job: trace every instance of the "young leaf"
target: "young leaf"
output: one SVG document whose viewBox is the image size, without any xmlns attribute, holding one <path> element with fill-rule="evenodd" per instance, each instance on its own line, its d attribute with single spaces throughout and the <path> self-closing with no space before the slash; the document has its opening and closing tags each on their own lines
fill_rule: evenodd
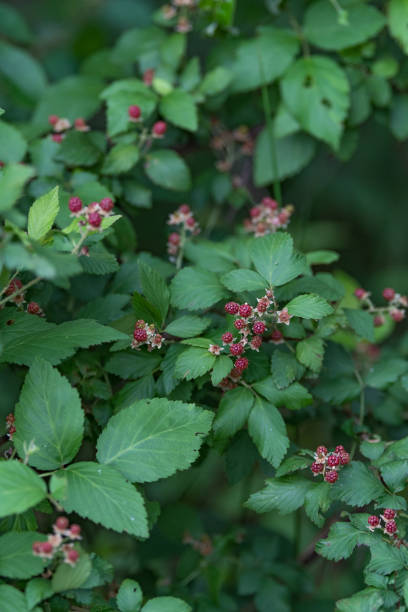
<svg viewBox="0 0 408 612">
<path fill-rule="evenodd" d="M 358 336 L 371 342 L 375 342 L 374 329 L 374 320 L 373 316 L 366 311 L 358 309 L 352 309 L 346 308 L 344 310 L 349 324 Z"/>
<path fill-rule="evenodd" d="M 299 342 L 296 346 L 296 358 L 305 366 L 316 372 L 321 368 L 324 354 L 324 343 L 322 339 L 317 336 L 310 336 L 310 337 Z"/>
<path fill-rule="evenodd" d="M 178 598 L 167 596 L 163 597 L 157 597 L 149 600 L 143 607 L 141 612 L 192 612 L 192 608 L 185 602 Z"/>
<path fill-rule="evenodd" d="M 228 293 L 220 282 L 216 274 L 202 268 L 194 267 L 186 267 L 179 271 L 172 281 L 171 286 L 171 300 L 173 305 L 181 309 L 193 310 L 202 310 L 210 307 L 222 299 L 228 297 Z"/>
<path fill-rule="evenodd" d="M 58 468 L 72 460 L 78 451 L 83 437 L 84 415 L 78 393 L 60 373 L 47 362 L 42 359 L 38 358 L 33 363 L 26 377 L 15 412 L 17 433 L 13 436 L 17 452 L 25 460 L 27 449 L 32 441 L 38 449 L 27 456 L 29 464 L 42 470 L 48 470 Z"/>
<path fill-rule="evenodd" d="M 293 279 L 304 271 L 304 260 L 293 252 L 293 242 L 291 237 L 286 233 L 274 233 L 254 240 L 251 247 L 251 257 L 255 267 L 259 273 L 266 281 L 269 286 L 279 286 L 288 282 Z"/>
<path fill-rule="evenodd" d="M 54 573 L 51 582 L 53 590 L 56 593 L 79 588 L 83 585 L 91 573 L 92 568 L 92 564 L 88 555 L 81 550 L 78 560 L 74 566 L 71 566 L 65 563 L 60 563 Z"/>
<path fill-rule="evenodd" d="M 116 598 L 116 602 L 120 612 L 139 612 L 143 599 L 143 594 L 139 583 L 131 579 L 125 579 L 121 584 Z"/>
<path fill-rule="evenodd" d="M 0 576 L 17 579 L 26 579 L 41 573 L 44 567 L 44 560 L 37 556 L 33 556 L 32 547 L 34 541 L 41 541 L 46 539 L 42 534 L 28 531 L 24 532 L 17 532 L 13 531 L 0 536 Z"/>
<path fill-rule="evenodd" d="M 209 352 L 207 348 L 191 347 L 183 352 L 177 359 L 175 367 L 175 376 L 180 379 L 191 380 L 203 375 L 211 369 L 215 363 L 216 357 Z"/>
<path fill-rule="evenodd" d="M 327 301 L 318 295 L 312 294 L 303 294 L 305 295 L 300 295 L 291 300 L 286 306 L 291 315 L 301 317 L 307 319 L 320 319 L 334 312 L 333 309 L 327 302 Z"/>
<path fill-rule="evenodd" d="M 0 497 L 0 517 L 23 512 L 36 504 L 46 497 L 46 486 L 44 480 L 39 477 L 32 469 L 16 460 L 0 461 L 0 489 L 2 493 Z"/>
<path fill-rule="evenodd" d="M 221 355 L 216 358 L 211 375 L 211 380 L 213 385 L 215 386 L 219 384 L 223 378 L 225 378 L 233 368 L 233 363 L 230 357 L 225 355 Z"/>
<path fill-rule="evenodd" d="M 37 199 L 30 208 L 28 215 L 28 234 L 31 239 L 40 241 L 44 238 L 51 228 L 59 211 L 59 187 L 57 186 L 49 192 Z"/>
<path fill-rule="evenodd" d="M 261 398 L 257 397 L 255 401 L 248 420 L 248 431 L 262 457 L 269 461 L 276 468 L 280 465 L 289 445 L 289 440 L 287 436 L 285 423 L 280 413 L 277 408 Z"/>
<path fill-rule="evenodd" d="M 97 458 L 100 463 L 113 466 L 132 482 L 150 482 L 170 476 L 178 470 L 186 469 L 196 460 L 201 442 L 210 429 L 213 416 L 211 412 L 202 410 L 193 404 L 171 401 L 164 398 L 141 401 L 125 409 L 111 418 L 98 440 Z"/>
<path fill-rule="evenodd" d="M 176 89 L 163 97 L 160 103 L 159 108 L 162 115 L 166 119 L 171 123 L 179 127 L 193 132 L 197 130 L 198 124 L 197 115 L 197 111 L 194 99 L 189 93 L 180 89 Z"/>
<path fill-rule="evenodd" d="M 161 323 L 162 325 L 167 315 L 170 301 L 170 292 L 161 274 L 143 261 L 139 261 L 138 267 L 139 271 L 139 277 L 143 292 L 147 300 L 160 312 L 161 318 Z"/>
<path fill-rule="evenodd" d="M 306 493 L 310 490 L 313 485 L 311 481 L 295 475 L 267 480 L 265 488 L 258 492 L 250 496 L 249 500 L 244 505 L 258 513 L 268 512 L 274 510 L 278 510 L 280 514 L 287 514 L 293 512 L 303 505 Z"/>
</svg>

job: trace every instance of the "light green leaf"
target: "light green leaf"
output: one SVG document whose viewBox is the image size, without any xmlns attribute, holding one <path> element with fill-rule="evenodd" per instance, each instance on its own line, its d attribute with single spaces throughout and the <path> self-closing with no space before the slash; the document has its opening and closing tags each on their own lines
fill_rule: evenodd
<svg viewBox="0 0 408 612">
<path fill-rule="evenodd" d="M 149 302 L 159 311 L 161 318 L 161 326 L 164 322 L 168 311 L 170 300 L 170 293 L 165 281 L 159 272 L 143 261 L 139 261 L 138 266 L 139 274 L 139 278 L 144 295 Z"/>
<path fill-rule="evenodd" d="M 9 585 L 5 584 L 0 584 L 0 600 L 2 603 L 2 612 L 28 612 L 27 602 L 23 593 L 15 588 Z"/>
<path fill-rule="evenodd" d="M 173 279 L 171 283 L 171 301 L 173 305 L 181 309 L 193 310 L 202 310 L 210 307 L 222 299 L 228 297 L 228 293 L 223 286 L 216 274 L 203 268 L 193 267 L 186 267 L 179 271 Z"/>
<path fill-rule="evenodd" d="M 311 461 L 311 457 L 296 455 L 294 455 L 287 458 L 283 461 L 279 467 L 276 472 L 276 477 L 281 477 L 293 472 L 303 469 L 310 466 Z"/>
<path fill-rule="evenodd" d="M 165 329 L 166 332 L 177 337 L 188 338 L 200 335 L 209 325 L 211 321 L 208 317 L 201 317 L 193 315 L 185 315 L 176 319 L 167 325 Z"/>
<path fill-rule="evenodd" d="M 322 339 L 317 336 L 310 336 L 310 337 L 299 342 L 296 346 L 296 356 L 299 362 L 316 372 L 320 370 L 324 355 L 324 343 Z"/>
<path fill-rule="evenodd" d="M 286 233 L 276 233 L 255 239 L 252 244 L 250 250 L 252 260 L 256 269 L 267 282 L 271 286 L 279 286 L 284 284 L 295 278 L 304 271 L 304 260 L 299 256 L 293 252 L 293 242 L 291 237 Z"/>
<path fill-rule="evenodd" d="M 155 151 L 148 154 L 145 166 L 146 173 L 153 183 L 168 189 L 178 191 L 188 191 L 191 187 L 191 178 L 190 171 L 184 160 L 175 151 L 164 149 Z"/>
<path fill-rule="evenodd" d="M 219 384 L 223 378 L 225 378 L 233 368 L 233 363 L 229 356 L 224 355 L 220 355 L 222 356 L 217 356 L 213 368 L 211 375 L 211 381 L 214 386 Z"/>
<path fill-rule="evenodd" d="M 280 413 L 276 407 L 261 398 L 257 397 L 255 401 L 248 420 L 248 430 L 251 437 L 263 458 L 270 462 L 276 468 L 279 466 L 289 446 L 289 440 L 287 436 L 285 423 Z"/>
<path fill-rule="evenodd" d="M 51 492 L 60 501 L 66 512 L 75 512 L 80 515 L 115 531 L 124 532 L 143 538 L 148 537 L 147 516 L 142 497 L 135 487 L 126 481 L 119 472 L 110 466 L 91 462 L 80 462 L 71 465 L 62 472 L 58 472 L 51 478 Z"/>
<path fill-rule="evenodd" d="M 50 598 L 53 594 L 53 591 L 50 580 L 42 578 L 34 578 L 26 584 L 25 594 L 28 606 L 30 610 L 35 607 L 37 603 L 41 602 L 42 600 Z"/>
<path fill-rule="evenodd" d="M 40 558 L 33 555 L 32 548 L 34 541 L 40 541 L 46 539 L 43 535 L 38 533 L 29 531 L 21 532 L 12 531 L 0 536 L 0 576 L 18 579 L 27 579 L 42 572 L 44 567 L 44 561 Z"/>
<path fill-rule="evenodd" d="M 193 97 L 188 93 L 180 89 L 176 89 L 162 98 L 159 107 L 160 112 L 167 121 L 181 128 L 191 131 L 196 131 L 198 126 L 197 111 Z"/>
<path fill-rule="evenodd" d="M 58 186 L 53 189 L 36 200 L 29 209 L 28 218 L 28 235 L 33 240 L 41 241 L 51 229 L 60 208 L 59 205 L 59 188 Z"/>
<path fill-rule="evenodd" d="M 51 582 L 53 591 L 57 593 L 79 588 L 83 585 L 91 573 L 92 565 L 89 556 L 81 550 L 79 558 L 75 565 L 71 566 L 66 563 L 60 563 L 54 573 Z"/>
<path fill-rule="evenodd" d="M 139 583 L 131 579 L 125 579 L 121 584 L 116 598 L 116 602 L 120 612 L 139 612 L 143 599 L 143 594 Z"/>
<path fill-rule="evenodd" d="M 277 347 L 272 354 L 271 365 L 272 379 L 275 385 L 279 390 L 288 387 L 297 377 L 298 379 L 304 370 L 297 361 L 295 356 L 286 348 Z"/>
<path fill-rule="evenodd" d="M 306 254 L 306 260 L 309 265 L 315 265 L 330 264 L 339 260 L 339 254 L 333 251 L 325 250 L 319 250 L 317 251 L 312 251 Z"/>
<path fill-rule="evenodd" d="M 47 80 L 45 72 L 40 63 L 24 50 L 2 41 L 0 43 L 0 72 L 25 97 L 32 101 L 38 100 L 47 88 Z"/>
<path fill-rule="evenodd" d="M 346 308 L 344 311 L 349 324 L 354 331 L 355 331 L 357 335 L 371 342 L 375 342 L 374 329 L 374 318 L 367 311 L 359 309 L 353 309 Z"/>
<path fill-rule="evenodd" d="M 384 492 L 384 488 L 379 479 L 366 465 L 359 461 L 354 461 L 342 470 L 336 483 L 332 487 L 334 497 L 352 506 L 363 506 L 378 498 Z M 355 485 L 358 481 L 358 486 Z"/>
<path fill-rule="evenodd" d="M 19 162 L 23 159 L 27 149 L 27 142 L 18 130 L 13 126 L 4 121 L 0 121 L 0 158 L 2 162 L 6 164 L 12 162 Z M 1 10 L 2 6 L 0 4 L 0 21 L 1 19 Z"/>
<path fill-rule="evenodd" d="M 407 0 L 390 0 L 388 7 L 388 26 L 391 34 L 399 43 L 406 54 L 408 54 L 408 4 Z"/>
<path fill-rule="evenodd" d="M 142 612 L 192 612 L 192 608 L 185 602 L 178 598 L 173 597 L 169 596 L 164 596 L 151 599 L 142 607 Z"/>
<path fill-rule="evenodd" d="M 37 357 L 26 376 L 15 413 L 17 431 L 14 437 L 16 449 L 22 459 L 28 459 L 29 464 L 41 470 L 48 470 L 58 468 L 72 460 L 78 451 L 83 437 L 84 415 L 78 393 L 60 373 L 47 362 Z M 26 457 L 26 450 L 32 441 L 39 449 Z"/>
<path fill-rule="evenodd" d="M 305 387 L 296 382 L 281 390 L 276 387 L 272 375 L 263 380 L 254 384 L 254 389 L 266 398 L 271 403 L 277 407 L 281 407 L 282 406 L 291 410 L 297 410 L 303 407 L 311 404 L 313 400 L 312 396 Z"/>
<path fill-rule="evenodd" d="M 250 496 L 249 500 L 244 505 L 258 513 L 269 512 L 273 510 L 278 510 L 280 514 L 287 514 L 293 512 L 303 505 L 306 493 L 310 490 L 313 485 L 312 481 L 308 480 L 296 475 L 292 475 L 268 480 L 267 479 L 265 488 L 258 492 Z"/>
<path fill-rule="evenodd" d="M 216 359 L 215 355 L 211 354 L 206 348 L 191 347 L 184 351 L 177 359 L 175 369 L 175 376 L 180 379 L 191 380 L 203 375 L 209 371 L 213 366 Z"/>
<path fill-rule="evenodd" d="M 336 603 L 336 609 L 340 612 L 379 612 L 384 609 L 383 607 L 384 601 L 383 594 L 386 592 L 370 587 L 363 590 L 356 593 L 349 598 L 338 600 Z"/>
<path fill-rule="evenodd" d="M 408 139 L 408 95 L 404 94 L 397 94 L 393 96 L 390 114 L 390 130 L 397 139 L 402 141 Z M 408 2 L 407 4 L 407 17 L 408 15 Z M 408 36 L 407 38 L 407 50 L 408 48 Z"/>
<path fill-rule="evenodd" d="M 232 72 L 222 66 L 217 66 L 212 70 L 205 75 L 200 85 L 199 90 L 204 96 L 212 96 L 218 94 L 227 88 L 231 81 L 233 77 Z"/>
<path fill-rule="evenodd" d="M 0 204 L 0 212 L 8 211 L 21 196 L 24 184 L 34 175 L 34 169 L 28 166 L 15 163 L 9 164 L 2 170 L 0 177 L 0 191 L 1 195 Z"/>
<path fill-rule="evenodd" d="M 105 158 L 101 172 L 108 175 L 118 175 L 129 171 L 136 165 L 139 160 L 140 155 L 139 148 L 133 144 L 119 143 L 113 147 Z"/>
<path fill-rule="evenodd" d="M 244 427 L 254 403 L 254 396 L 249 389 L 241 388 L 235 388 L 223 394 L 216 415 L 213 426 L 216 437 L 224 438 L 231 437 Z"/>
<path fill-rule="evenodd" d="M 23 512 L 36 504 L 46 497 L 46 487 L 45 483 L 32 469 L 16 460 L 0 461 L 0 489 L 2 493 L 0 497 L 0 517 Z"/>
<path fill-rule="evenodd" d="M 265 289 L 265 280 L 258 273 L 251 270 L 241 269 L 236 270 L 232 270 L 222 276 L 221 281 L 227 288 L 234 292 L 253 291 L 261 290 Z"/>
<path fill-rule="evenodd" d="M 312 294 L 303 294 L 305 295 L 300 295 L 291 300 L 286 306 L 290 315 L 297 316 L 307 319 L 319 319 L 332 313 L 333 313 L 333 309 L 324 298 L 318 295 Z"/>
</svg>

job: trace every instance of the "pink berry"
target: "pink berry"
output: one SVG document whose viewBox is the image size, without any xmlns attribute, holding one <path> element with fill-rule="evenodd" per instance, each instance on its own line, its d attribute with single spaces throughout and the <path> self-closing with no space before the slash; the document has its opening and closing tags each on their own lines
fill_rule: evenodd
<svg viewBox="0 0 408 612">
<path fill-rule="evenodd" d="M 163 137 L 167 130 L 167 124 L 163 121 L 157 121 L 153 126 L 153 135 L 157 137 Z"/>
<path fill-rule="evenodd" d="M 272 210 L 276 210 L 278 208 L 278 204 L 276 201 L 269 197 L 264 197 L 262 200 L 262 205 Z"/>
<path fill-rule="evenodd" d="M 373 515 L 372 515 L 368 517 L 368 524 L 372 527 L 376 527 L 379 525 L 380 521 L 380 520 L 377 516 Z"/>
<path fill-rule="evenodd" d="M 324 467 L 322 463 L 314 462 L 313 462 L 310 467 L 311 471 L 315 474 L 317 474 L 323 471 L 323 467 Z"/>
<path fill-rule="evenodd" d="M 228 344 L 232 342 L 233 338 L 233 334 L 229 332 L 225 332 L 222 336 L 222 339 L 223 343 Z"/>
<path fill-rule="evenodd" d="M 336 471 L 332 470 L 327 472 L 326 471 L 325 480 L 325 481 L 331 484 L 335 483 L 336 482 L 338 478 L 338 474 Z"/>
<path fill-rule="evenodd" d="M 357 298 L 361 300 L 365 297 L 367 292 L 362 288 L 357 288 L 354 292 L 354 294 Z"/>
<path fill-rule="evenodd" d="M 49 115 L 48 120 L 49 124 L 53 126 L 54 125 L 58 122 L 59 118 L 57 115 L 53 114 L 51 115 Z"/>
<path fill-rule="evenodd" d="M 238 303 L 234 302 L 229 302 L 225 304 L 224 309 L 228 314 L 237 314 L 240 308 Z"/>
<path fill-rule="evenodd" d="M 88 222 L 91 227 L 98 228 L 100 227 L 102 220 L 102 219 L 101 215 L 97 212 L 91 212 L 88 216 Z"/>
<path fill-rule="evenodd" d="M 271 340 L 274 342 L 279 342 L 283 339 L 283 335 L 281 331 L 276 329 L 272 332 L 271 336 Z"/>
<path fill-rule="evenodd" d="M 241 371 L 246 369 L 247 368 L 249 364 L 248 359 L 244 357 L 241 357 L 237 359 L 234 364 L 235 368 L 236 368 Z"/>
<path fill-rule="evenodd" d="M 252 314 L 252 308 L 249 304 L 245 303 L 246 304 L 242 304 L 239 308 L 239 312 L 240 316 L 247 318 L 248 317 Z"/>
<path fill-rule="evenodd" d="M 399 322 L 400 322 L 404 319 L 405 315 L 404 311 L 399 309 L 395 309 L 397 308 L 390 310 L 390 314 L 393 320 L 398 323 Z"/>
<path fill-rule="evenodd" d="M 69 207 L 70 211 L 74 213 L 78 213 L 82 208 L 82 202 L 80 198 L 75 196 L 70 198 L 69 203 Z"/>
<path fill-rule="evenodd" d="M 69 524 L 69 521 L 67 517 L 61 516 L 63 517 L 58 517 L 55 523 L 55 527 L 60 530 L 62 530 L 62 531 L 67 529 Z"/>
<path fill-rule="evenodd" d="M 113 208 L 114 207 L 114 203 L 112 199 L 108 197 L 106 197 L 101 200 L 99 204 L 103 211 L 104 210 L 106 212 L 110 212 Z"/>
<path fill-rule="evenodd" d="M 174 232 L 170 234 L 168 238 L 168 242 L 174 245 L 178 245 L 180 242 L 180 236 L 178 233 Z"/>
<path fill-rule="evenodd" d="M 259 216 L 261 212 L 261 209 L 259 207 L 255 206 L 250 209 L 250 216 L 254 218 Z"/>
<path fill-rule="evenodd" d="M 74 549 L 73 549 L 66 551 L 66 557 L 69 562 L 73 564 L 76 563 L 79 557 L 79 553 Z"/>
<path fill-rule="evenodd" d="M 190 207 L 186 204 L 182 204 L 179 208 L 179 212 L 183 214 L 189 214 L 190 212 Z"/>
<path fill-rule="evenodd" d="M 320 457 L 327 455 L 327 449 L 326 447 L 321 445 L 322 446 L 318 446 L 316 450 L 316 454 Z"/>
<path fill-rule="evenodd" d="M 393 300 L 395 296 L 395 292 L 394 289 L 390 288 L 385 288 L 382 293 L 383 297 L 388 301 L 392 301 Z"/>
<path fill-rule="evenodd" d="M 256 321 L 253 325 L 252 330 L 254 334 L 263 334 L 266 328 L 265 323 L 264 323 L 261 321 Z"/>
<path fill-rule="evenodd" d="M 52 136 L 51 137 L 54 142 L 58 143 L 58 144 L 62 142 L 63 138 L 63 135 L 61 134 L 52 134 Z"/>
<path fill-rule="evenodd" d="M 348 452 L 344 451 L 345 452 L 340 453 L 340 463 L 341 465 L 345 465 L 349 463 L 350 459 L 350 456 Z"/>
<path fill-rule="evenodd" d="M 5 292 L 5 296 L 9 296 L 16 292 L 17 290 L 21 289 L 23 285 L 20 279 L 16 278 L 11 281 L 10 282 Z"/>
<path fill-rule="evenodd" d="M 327 463 L 329 467 L 333 467 L 338 466 L 340 462 L 340 458 L 338 455 L 332 454 L 330 455 L 329 455 L 327 459 Z"/>
<path fill-rule="evenodd" d="M 250 345 L 252 349 L 259 349 L 262 344 L 263 341 L 262 336 L 258 335 L 254 335 L 252 339 Z"/>
<path fill-rule="evenodd" d="M 81 527 L 77 524 L 72 524 L 70 528 L 70 535 L 73 536 L 79 536 L 81 532 Z"/>
<path fill-rule="evenodd" d="M 34 554 L 39 555 L 42 551 L 42 542 L 40 541 L 34 541 L 32 545 L 32 550 Z"/>
<path fill-rule="evenodd" d="M 385 320 L 383 316 L 381 315 L 376 315 L 374 318 L 374 326 L 376 327 L 380 327 L 384 324 Z"/>
<path fill-rule="evenodd" d="M 145 329 L 140 328 L 136 328 L 134 331 L 133 335 L 135 340 L 138 342 L 145 342 L 147 339 L 147 333 Z"/>
<path fill-rule="evenodd" d="M 35 302 L 30 302 L 27 306 L 27 312 L 30 314 L 36 315 L 40 313 L 41 310 L 39 305 Z"/>
<path fill-rule="evenodd" d="M 191 228 L 195 226 L 196 223 L 193 217 L 189 217 L 185 222 L 187 226 Z"/>
<path fill-rule="evenodd" d="M 386 524 L 384 530 L 385 528 L 385 532 L 389 534 L 394 534 L 397 530 L 397 525 L 395 521 L 396 520 L 388 520 Z"/>
<path fill-rule="evenodd" d="M 128 107 L 128 114 L 130 118 L 134 120 L 138 120 L 141 116 L 141 110 L 139 106 L 137 105 L 132 105 Z"/>
<path fill-rule="evenodd" d="M 143 75 L 143 81 L 146 85 L 150 86 L 152 84 L 154 76 L 154 69 L 150 68 L 148 69 L 146 69 Z"/>
<path fill-rule="evenodd" d="M 46 541 L 41 543 L 41 549 L 42 553 L 48 554 L 52 552 L 53 551 L 53 547 L 51 543 L 51 542 Z"/>
<path fill-rule="evenodd" d="M 242 329 L 246 326 L 246 322 L 242 319 L 238 319 L 234 321 L 234 326 L 237 330 L 241 330 Z"/>
<path fill-rule="evenodd" d="M 383 515 L 386 520 L 390 520 L 394 519 L 396 515 L 396 511 L 392 509 L 388 508 L 383 511 Z"/>
<path fill-rule="evenodd" d="M 344 447 L 342 446 L 344 445 L 337 445 L 335 449 L 336 454 L 337 453 L 341 453 L 345 451 Z"/>
<path fill-rule="evenodd" d="M 243 351 L 243 347 L 242 344 L 237 343 L 235 344 L 231 344 L 230 347 L 230 351 L 232 355 L 237 356 L 241 355 Z"/>
</svg>

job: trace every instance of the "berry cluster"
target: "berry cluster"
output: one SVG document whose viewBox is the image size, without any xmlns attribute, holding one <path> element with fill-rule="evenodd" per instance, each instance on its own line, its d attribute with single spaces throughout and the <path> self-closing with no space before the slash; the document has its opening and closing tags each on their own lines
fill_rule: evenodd
<svg viewBox="0 0 408 612">
<path fill-rule="evenodd" d="M 350 456 L 348 452 L 347 453 L 342 445 L 337 445 L 334 452 L 329 452 L 325 446 L 318 446 L 314 455 L 314 461 L 310 467 L 311 470 L 314 476 L 321 474 L 323 475 L 326 482 L 333 484 L 338 480 L 338 470 L 343 466 L 350 462 Z"/>
<path fill-rule="evenodd" d="M 6 416 L 6 428 L 7 434 L 10 440 L 12 440 L 13 436 L 16 431 L 15 423 L 15 419 L 14 415 L 11 413 Z"/>
<path fill-rule="evenodd" d="M 159 120 L 153 124 L 152 128 L 150 133 L 144 135 L 145 138 L 163 138 L 167 130 L 167 123 L 161 120 Z M 141 107 L 137 105 L 130 105 L 128 108 L 128 117 L 130 122 L 137 123 L 141 123 L 143 120 Z"/>
<path fill-rule="evenodd" d="M 138 320 L 135 325 L 135 328 L 133 334 L 133 339 L 130 346 L 134 349 L 138 349 L 146 344 L 149 352 L 156 348 L 160 349 L 164 341 L 163 336 L 157 332 L 153 324 L 150 325 L 143 320 Z"/>
<path fill-rule="evenodd" d="M 22 281 L 18 278 L 13 278 L 10 282 L 6 289 L 5 288 L 4 294 L 6 297 L 10 297 L 11 301 L 18 305 L 24 303 L 25 299 L 24 298 L 24 292 L 19 290 L 21 290 L 23 286 Z"/>
<path fill-rule="evenodd" d="M 397 514 L 395 510 L 388 508 L 386 508 L 380 516 L 372 515 L 368 517 L 368 529 L 373 532 L 376 528 L 382 529 L 384 534 L 392 536 L 398 532 L 397 525 L 395 518 Z"/>
<path fill-rule="evenodd" d="M 255 237 L 260 237 L 275 232 L 279 229 L 286 228 L 294 211 L 294 208 L 291 204 L 281 208 L 276 201 L 269 197 L 264 197 L 259 205 L 254 206 L 250 210 L 250 219 L 244 220 L 244 227 L 246 231 L 254 233 Z"/>
<path fill-rule="evenodd" d="M 43 311 L 37 302 L 32 301 L 27 304 L 27 313 L 38 316 L 43 317 L 45 316 Z"/>
<path fill-rule="evenodd" d="M 70 121 L 66 118 L 62 118 L 56 115 L 51 115 L 48 117 L 48 121 L 52 128 L 53 132 L 51 136 L 52 140 L 58 143 L 62 142 L 66 132 L 73 127 L 77 131 L 85 132 L 90 130 L 90 127 L 88 126 L 83 118 L 79 118 L 75 119 L 73 126 Z"/>
<path fill-rule="evenodd" d="M 357 288 L 353 294 L 367 307 L 368 311 L 374 315 L 374 325 L 378 327 L 382 326 L 385 321 L 384 314 L 388 313 L 395 322 L 401 322 L 405 317 L 405 309 L 408 308 L 408 297 L 395 292 L 394 288 L 384 288 L 382 294 L 388 305 L 384 307 L 375 307 L 370 298 L 370 293 L 362 288 Z"/>
<path fill-rule="evenodd" d="M 196 0 L 172 0 L 170 4 L 163 5 L 161 9 L 163 18 L 167 21 L 175 20 L 175 31 L 182 33 L 186 33 L 192 30 L 192 25 L 190 12 L 195 8 L 197 4 Z"/>
<path fill-rule="evenodd" d="M 57 559 L 62 556 L 64 562 L 74 567 L 79 558 L 79 553 L 74 548 L 72 541 L 81 539 L 81 529 L 79 525 L 75 524 L 69 524 L 68 518 L 61 516 L 56 521 L 53 526 L 53 533 L 49 535 L 46 541 L 35 541 L 32 546 L 33 554 L 44 559 Z"/>
<path fill-rule="evenodd" d="M 196 221 L 190 208 L 187 204 L 182 204 L 174 213 L 170 214 L 167 224 L 170 225 L 176 225 L 180 226 L 181 233 L 173 232 L 169 235 L 167 245 L 167 251 L 170 256 L 170 261 L 174 261 L 177 256 L 185 238 L 192 235 L 196 235 L 200 233 L 200 228 L 198 222 Z"/>
<path fill-rule="evenodd" d="M 71 212 L 71 216 L 75 217 L 79 219 L 79 225 L 86 228 L 87 231 L 98 230 L 100 231 L 103 217 L 111 216 L 114 203 L 110 197 L 103 198 L 100 202 L 93 202 L 84 208 L 82 201 L 79 197 L 74 196 L 69 199 L 69 208 Z"/>
<path fill-rule="evenodd" d="M 217 119 L 212 121 L 213 136 L 211 142 L 211 147 L 217 155 L 218 159 L 215 165 L 220 172 L 228 172 L 232 170 L 234 165 L 243 157 L 252 155 L 254 148 L 254 141 L 247 126 L 243 125 L 238 127 L 231 131 L 225 129 Z M 233 178 L 234 186 L 239 187 L 242 183 L 238 176 Z"/>
</svg>

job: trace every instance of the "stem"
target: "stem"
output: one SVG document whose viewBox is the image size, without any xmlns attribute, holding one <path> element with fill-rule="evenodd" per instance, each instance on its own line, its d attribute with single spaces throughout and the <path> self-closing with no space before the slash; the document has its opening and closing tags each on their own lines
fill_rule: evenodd
<svg viewBox="0 0 408 612">
<path fill-rule="evenodd" d="M 81 247 L 88 236 L 89 233 L 87 229 L 84 234 L 83 234 L 78 242 L 74 247 L 71 252 L 71 254 L 78 254 L 80 247 Z"/>
<path fill-rule="evenodd" d="M 363 380 L 360 374 L 356 368 L 354 372 L 360 387 L 360 407 L 358 423 L 361 427 L 363 425 L 365 416 L 365 385 Z M 355 453 L 357 445 L 356 439 L 353 443 L 350 455 L 351 460 Z"/>
<path fill-rule="evenodd" d="M 18 275 L 19 271 L 17 269 L 14 274 L 13 274 L 9 280 L 9 284 L 4 286 L 2 290 L 0 292 L 0 298 L 3 295 L 14 278 Z"/>
<path fill-rule="evenodd" d="M 11 301 L 14 297 L 23 293 L 28 289 L 39 282 L 39 281 L 43 280 L 42 277 L 37 277 L 33 279 L 30 282 L 25 285 L 24 285 L 9 296 L 6 297 L 0 301 L 0 306 L 1 306 L 9 301 Z"/>
<path fill-rule="evenodd" d="M 274 131 L 272 119 L 272 111 L 268 91 L 266 85 L 263 85 L 261 89 L 262 95 L 262 102 L 269 138 L 270 151 L 274 176 L 273 186 L 274 184 L 274 197 L 278 204 L 282 205 L 282 198 L 280 182 L 278 176 L 278 164 Z M 259 64 L 262 67 L 262 63 Z M 261 72 L 263 72 L 262 68 Z"/>
<path fill-rule="evenodd" d="M 186 234 L 184 226 L 182 226 L 181 231 L 179 250 L 177 257 L 176 264 L 176 269 L 180 271 L 182 264 L 183 260 L 184 248 L 186 238 Z"/>
</svg>

